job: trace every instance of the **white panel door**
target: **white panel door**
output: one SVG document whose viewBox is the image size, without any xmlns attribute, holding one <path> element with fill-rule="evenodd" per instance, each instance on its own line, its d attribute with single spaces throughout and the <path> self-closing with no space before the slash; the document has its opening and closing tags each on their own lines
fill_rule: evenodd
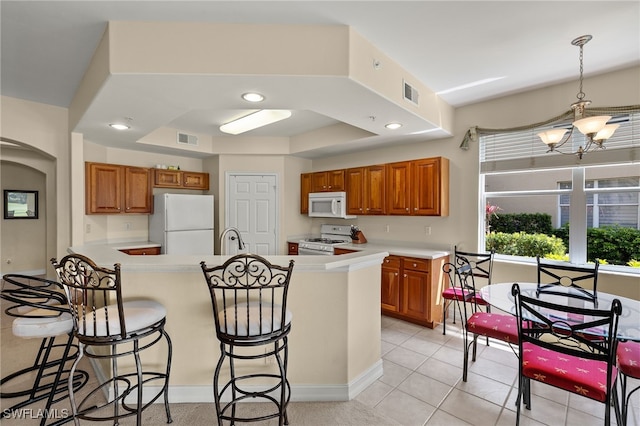
<svg viewBox="0 0 640 426">
<path fill-rule="evenodd" d="M 276 176 L 272 174 L 230 174 L 228 178 L 227 211 L 226 220 L 227 226 L 236 227 L 240 232 L 244 241 L 247 245 L 246 251 L 252 253 L 260 255 L 277 255 L 277 199 Z M 229 240 L 233 233 L 227 234 L 227 241 L 224 242 L 227 254 L 238 254 L 237 244 Z"/>
</svg>

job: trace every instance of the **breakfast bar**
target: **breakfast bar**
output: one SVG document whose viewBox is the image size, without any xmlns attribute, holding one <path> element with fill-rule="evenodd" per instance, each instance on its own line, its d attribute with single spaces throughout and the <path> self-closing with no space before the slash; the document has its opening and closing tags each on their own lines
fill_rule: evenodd
<svg viewBox="0 0 640 426">
<path fill-rule="evenodd" d="M 380 302 L 381 263 L 388 253 L 383 251 L 366 250 L 346 256 L 296 256 L 289 293 L 289 307 L 293 314 L 292 327 L 289 342 L 289 360 L 288 375 L 294 401 L 331 401 L 350 400 L 382 375 L 382 364 L 380 347 Z M 124 298 L 152 298 L 167 307 L 166 329 L 174 343 L 169 394 L 172 402 L 209 402 L 213 400 L 212 380 L 214 368 L 219 356 L 219 344 L 216 338 L 210 297 L 199 263 L 204 260 L 208 265 L 220 265 L 230 256 L 208 255 L 204 256 L 182 255 L 130 256 L 120 251 L 122 245 L 101 244 L 70 247 L 69 252 L 87 255 L 101 266 L 112 267 L 116 262 L 121 264 Z M 286 265 L 291 256 L 264 256 L 273 264 Z M 97 375 L 104 374 L 99 366 L 94 365 Z M 159 363 L 163 354 L 157 353 Z"/>
</svg>

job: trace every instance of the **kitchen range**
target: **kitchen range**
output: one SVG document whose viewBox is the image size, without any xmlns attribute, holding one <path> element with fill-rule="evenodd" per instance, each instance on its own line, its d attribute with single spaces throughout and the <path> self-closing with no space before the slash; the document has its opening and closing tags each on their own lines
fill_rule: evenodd
<svg viewBox="0 0 640 426">
<path fill-rule="evenodd" d="M 321 227 L 321 233 L 320 237 L 313 237 L 301 240 L 298 246 L 298 255 L 333 255 L 335 246 L 351 242 L 352 240 L 351 234 L 352 230 L 352 226 L 348 225 L 335 225 L 323 224 Z"/>
</svg>

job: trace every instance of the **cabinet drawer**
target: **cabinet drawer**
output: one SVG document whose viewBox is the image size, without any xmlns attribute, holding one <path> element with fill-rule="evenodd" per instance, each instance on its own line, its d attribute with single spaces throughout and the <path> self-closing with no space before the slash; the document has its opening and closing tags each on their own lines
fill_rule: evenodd
<svg viewBox="0 0 640 426">
<path fill-rule="evenodd" d="M 345 254 L 354 253 L 357 251 L 355 250 L 346 249 L 342 248 L 334 247 L 334 255 L 338 255 Z"/>
<path fill-rule="evenodd" d="M 425 272 L 429 272 L 430 268 L 430 260 L 426 259 L 405 257 L 403 260 L 404 262 L 404 268 L 409 270 L 413 270 Z"/>
<path fill-rule="evenodd" d="M 299 244 L 297 243 L 293 243 L 289 242 L 288 245 L 288 255 L 298 255 L 298 250 Z"/>
<path fill-rule="evenodd" d="M 401 258 L 396 256 L 391 255 L 387 257 L 383 260 L 382 267 L 396 268 L 400 269 Z"/>
</svg>

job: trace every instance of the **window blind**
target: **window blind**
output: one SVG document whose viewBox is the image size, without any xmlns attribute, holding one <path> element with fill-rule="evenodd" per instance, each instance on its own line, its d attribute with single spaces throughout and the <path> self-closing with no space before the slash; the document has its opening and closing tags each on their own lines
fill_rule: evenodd
<svg viewBox="0 0 640 426">
<path fill-rule="evenodd" d="M 620 125 L 612 137 L 604 142 L 605 150 L 598 149 L 584 154 L 583 159 L 579 160 L 575 154 L 579 146 L 586 146 L 587 142 L 586 137 L 576 129 L 571 136 L 569 141 L 559 149 L 567 155 L 557 152 L 548 152 L 548 147 L 538 138 L 537 133 L 554 128 L 571 128 L 571 122 L 557 123 L 520 131 L 481 135 L 479 141 L 481 172 L 502 171 L 511 171 L 538 168 L 550 168 L 572 166 L 602 164 L 638 161 L 640 157 L 640 111 L 613 116 L 608 123 L 615 123 Z"/>
</svg>

